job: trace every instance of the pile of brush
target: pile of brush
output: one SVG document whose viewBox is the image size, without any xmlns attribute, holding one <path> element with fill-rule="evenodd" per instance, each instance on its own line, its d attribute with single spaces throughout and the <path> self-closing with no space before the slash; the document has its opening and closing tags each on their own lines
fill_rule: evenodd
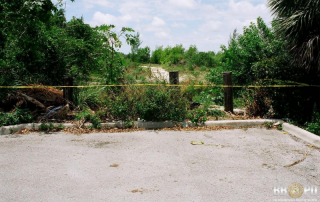
<svg viewBox="0 0 320 202">
<path fill-rule="evenodd" d="M 69 107 L 69 103 L 63 97 L 63 91 L 55 88 L 50 88 L 40 85 L 30 85 L 29 84 L 30 88 L 23 89 L 10 92 L 0 103 L 0 107 L 1 111 L 9 112 L 13 112 L 16 108 L 29 109 L 32 115 L 40 121 L 44 119 L 48 119 L 52 118 L 59 119 L 65 119 L 67 115 L 70 111 Z"/>
</svg>

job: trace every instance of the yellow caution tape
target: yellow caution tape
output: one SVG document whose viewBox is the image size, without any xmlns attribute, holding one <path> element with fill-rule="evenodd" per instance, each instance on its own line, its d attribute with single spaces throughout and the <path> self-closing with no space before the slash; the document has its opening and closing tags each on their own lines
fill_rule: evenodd
<svg viewBox="0 0 320 202">
<path fill-rule="evenodd" d="M 105 87 L 117 87 L 138 86 L 157 86 L 178 87 L 188 86 L 193 87 L 202 87 L 223 88 L 244 88 L 242 87 L 251 88 L 287 88 L 308 87 L 320 87 L 320 85 L 312 85 L 300 83 L 300 85 L 246 85 L 248 86 L 242 85 L 181 85 L 161 84 L 137 84 L 109 85 L 97 85 L 77 86 L 0 86 L 0 89 L 22 89 L 43 88 L 86 88 Z M 296 82 L 291 82 L 294 83 Z"/>
</svg>

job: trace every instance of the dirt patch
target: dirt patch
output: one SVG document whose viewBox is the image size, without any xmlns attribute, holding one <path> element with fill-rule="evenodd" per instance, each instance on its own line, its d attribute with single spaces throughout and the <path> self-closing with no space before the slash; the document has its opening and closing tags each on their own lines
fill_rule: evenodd
<svg viewBox="0 0 320 202">
<path fill-rule="evenodd" d="M 151 190 L 147 190 L 142 188 L 140 189 L 136 189 L 129 191 L 132 193 L 141 193 L 141 194 L 150 192 L 155 191 L 160 191 L 158 190 L 154 190 L 156 189 Z"/>
<path fill-rule="evenodd" d="M 108 128 L 94 129 L 84 128 L 70 127 L 72 128 L 67 128 L 63 130 L 57 131 L 50 131 L 53 132 L 58 132 L 69 133 L 77 135 L 87 134 L 94 133 L 123 133 L 141 131 L 145 131 L 148 129 L 142 128 L 130 128 L 126 129 L 118 128 Z M 209 127 L 205 126 L 193 127 L 186 127 L 176 126 L 172 128 L 171 128 L 156 129 L 156 131 L 211 131 L 228 130 L 241 129 L 246 130 L 250 128 L 264 128 L 264 124 L 260 126 L 244 126 L 240 127 L 224 126 L 219 126 Z M 15 133 L 16 134 L 20 134 L 25 135 L 35 133 L 44 132 L 36 129 L 24 129 Z M 100 143 L 96 145 L 98 147 L 107 145 L 107 143 Z"/>
<path fill-rule="evenodd" d="M 105 141 L 107 142 L 99 141 L 91 141 L 93 142 L 89 142 L 88 145 L 89 147 L 100 148 L 105 148 L 109 146 L 107 145 L 114 144 L 117 142 L 113 142 Z"/>
</svg>

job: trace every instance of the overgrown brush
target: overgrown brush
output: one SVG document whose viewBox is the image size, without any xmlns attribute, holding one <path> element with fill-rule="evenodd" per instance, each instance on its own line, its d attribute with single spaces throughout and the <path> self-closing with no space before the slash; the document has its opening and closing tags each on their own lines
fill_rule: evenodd
<svg viewBox="0 0 320 202">
<path fill-rule="evenodd" d="M 31 115 L 29 110 L 25 109 L 22 109 L 16 108 L 14 112 L 12 113 L 8 113 L 0 112 L 0 127 L 5 126 L 18 124 L 23 123 L 28 123 L 32 121 L 33 120 L 33 116 Z"/>
<path fill-rule="evenodd" d="M 131 121 L 139 119 L 137 118 L 143 119 L 147 121 L 181 121 L 185 119 L 187 115 L 188 104 L 188 100 L 184 97 L 182 95 L 179 89 L 175 88 L 168 88 L 164 86 L 155 86 L 143 87 L 129 86 L 121 88 L 121 90 L 117 92 L 113 89 L 109 89 L 108 94 L 109 95 L 106 101 L 107 111 L 106 115 L 111 119 L 114 119 L 126 121 Z"/>
<path fill-rule="evenodd" d="M 74 94 L 74 102 L 77 107 L 81 110 L 84 110 L 89 108 L 92 110 L 97 110 L 103 107 L 104 105 L 104 88 L 85 88 L 83 89 L 77 89 Z"/>
</svg>

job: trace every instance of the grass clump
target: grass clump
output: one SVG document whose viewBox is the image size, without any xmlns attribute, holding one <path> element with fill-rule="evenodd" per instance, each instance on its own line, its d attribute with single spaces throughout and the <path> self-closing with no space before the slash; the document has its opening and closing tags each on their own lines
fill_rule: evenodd
<svg viewBox="0 0 320 202">
<path fill-rule="evenodd" d="M 52 123 L 43 123 L 45 122 L 41 123 L 38 129 L 41 131 L 46 132 L 57 132 L 65 129 L 65 126 L 62 124 L 61 123 L 57 125 L 57 126 Z"/>
</svg>

